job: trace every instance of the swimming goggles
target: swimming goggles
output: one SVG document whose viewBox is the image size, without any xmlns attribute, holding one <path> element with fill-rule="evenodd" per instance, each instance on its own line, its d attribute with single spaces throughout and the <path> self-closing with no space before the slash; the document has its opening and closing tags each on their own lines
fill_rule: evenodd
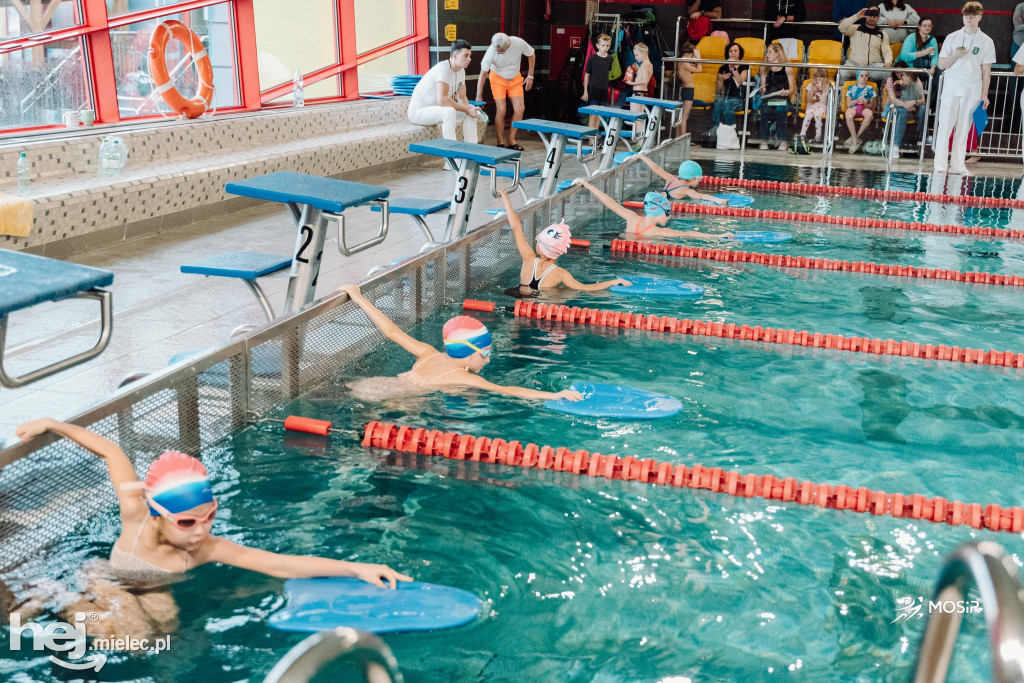
<svg viewBox="0 0 1024 683">
<path fill-rule="evenodd" d="M 489 358 L 491 351 L 490 347 L 483 349 L 480 348 L 468 341 L 462 340 L 458 340 L 458 343 L 461 343 L 469 347 L 475 351 L 481 354 L 484 359 Z"/>
<path fill-rule="evenodd" d="M 172 513 L 151 498 L 147 497 L 147 503 L 164 517 L 168 519 L 180 529 L 186 530 L 192 528 L 198 524 L 206 524 L 211 522 L 215 517 L 218 506 L 218 502 L 214 500 L 211 509 L 204 515 L 194 515 L 183 513 Z"/>
</svg>

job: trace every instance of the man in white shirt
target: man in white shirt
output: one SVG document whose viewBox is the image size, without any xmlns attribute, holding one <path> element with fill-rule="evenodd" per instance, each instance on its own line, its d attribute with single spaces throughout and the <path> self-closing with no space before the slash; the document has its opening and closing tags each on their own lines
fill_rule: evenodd
<svg viewBox="0 0 1024 683">
<path fill-rule="evenodd" d="M 972 0 L 963 6 L 962 13 L 964 28 L 947 36 L 940 52 L 938 65 L 945 73 L 938 110 L 937 128 L 934 140 L 935 161 L 934 168 L 935 173 L 946 173 L 966 175 L 965 157 L 969 132 L 972 126 L 974 113 L 980 103 L 986 110 L 989 104 L 988 93 L 991 74 L 991 65 L 997 60 L 993 40 L 980 30 L 979 26 L 983 11 L 981 3 Z M 952 160 L 948 161 L 951 132 L 956 129 L 952 145 Z"/>
<path fill-rule="evenodd" d="M 484 80 L 489 81 L 496 106 L 496 130 L 498 146 L 521 151 L 522 147 L 515 142 L 516 130 L 510 126 L 508 137 L 509 143 L 505 144 L 505 129 L 506 97 L 511 100 L 513 111 L 512 122 L 522 120 L 525 108 L 524 101 L 524 91 L 530 90 L 534 83 L 535 51 L 527 42 L 518 37 L 511 37 L 503 33 L 497 33 L 492 36 L 492 41 L 483 58 L 481 65 L 481 73 L 477 83 L 476 101 L 482 99 Z M 521 59 L 525 56 L 528 61 L 528 73 L 524 80 L 520 71 Z"/>
<path fill-rule="evenodd" d="M 466 142 L 477 143 L 479 139 L 477 127 L 477 109 L 468 103 L 465 88 L 465 70 L 471 62 L 471 44 L 461 38 L 452 44 L 449 58 L 440 62 L 430 69 L 416 85 L 409 104 L 408 117 L 412 124 L 427 126 L 441 124 L 443 138 L 457 140 L 456 124 L 460 119 L 463 124 L 463 135 Z"/>
</svg>

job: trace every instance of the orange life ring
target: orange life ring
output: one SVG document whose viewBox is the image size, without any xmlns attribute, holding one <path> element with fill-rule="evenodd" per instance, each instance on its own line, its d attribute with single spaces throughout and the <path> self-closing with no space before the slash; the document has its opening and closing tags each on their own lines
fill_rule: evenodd
<svg viewBox="0 0 1024 683">
<path fill-rule="evenodd" d="M 151 36 L 148 57 L 150 72 L 155 84 L 155 89 L 169 106 L 180 115 L 190 119 L 200 117 L 209 109 L 214 90 L 212 66 L 208 55 L 199 37 L 181 22 L 174 20 L 169 20 L 161 23 L 155 28 Z M 172 38 L 181 41 L 190 54 L 199 76 L 199 86 L 195 98 L 187 99 L 173 87 L 165 59 L 165 53 L 168 42 Z"/>
</svg>

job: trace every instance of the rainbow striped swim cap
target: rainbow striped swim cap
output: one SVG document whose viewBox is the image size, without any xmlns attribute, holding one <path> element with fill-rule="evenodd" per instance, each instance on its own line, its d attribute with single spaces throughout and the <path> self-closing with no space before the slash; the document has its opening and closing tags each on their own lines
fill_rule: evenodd
<svg viewBox="0 0 1024 683">
<path fill-rule="evenodd" d="M 449 357 L 457 359 L 466 358 L 477 352 L 488 350 L 492 343 L 492 337 L 487 328 L 477 320 L 468 316 L 455 316 L 444 325 L 442 333 L 446 352 Z"/>
<path fill-rule="evenodd" d="M 556 223 L 546 228 L 538 234 L 536 241 L 537 248 L 543 256 L 551 259 L 555 259 L 566 253 L 570 245 L 571 235 L 569 226 L 563 223 Z"/>
<path fill-rule="evenodd" d="M 205 466 L 197 458 L 175 451 L 169 451 L 164 453 L 150 465 L 145 483 L 146 497 L 174 515 L 214 501 Z M 151 516 L 160 516 L 159 512 L 150 505 Z"/>
<path fill-rule="evenodd" d="M 646 216 L 656 216 L 667 215 L 671 210 L 671 204 L 667 198 L 661 194 L 656 192 L 649 192 L 645 195 L 644 204 L 644 212 Z"/>
</svg>

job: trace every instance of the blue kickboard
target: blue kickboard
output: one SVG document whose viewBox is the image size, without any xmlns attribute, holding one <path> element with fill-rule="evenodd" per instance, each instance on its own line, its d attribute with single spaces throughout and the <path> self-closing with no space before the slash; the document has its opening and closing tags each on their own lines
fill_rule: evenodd
<svg viewBox="0 0 1024 683">
<path fill-rule="evenodd" d="M 289 605 L 269 617 L 269 625 L 279 630 L 305 632 L 318 632 L 344 626 L 377 633 L 435 630 L 457 627 L 475 620 L 480 614 L 482 603 L 474 594 L 457 588 L 421 582 L 399 582 L 394 590 L 380 588 L 358 579 L 348 577 L 293 579 L 284 582 Z"/>
<path fill-rule="evenodd" d="M 584 382 L 574 382 L 570 387 L 584 396 L 582 401 L 575 402 L 562 399 L 549 401 L 544 404 L 549 409 L 570 414 L 600 417 L 643 419 L 658 419 L 673 416 L 682 409 L 682 403 L 676 398 L 662 394 L 624 386 Z"/>
<path fill-rule="evenodd" d="M 569 188 L 573 185 L 573 180 L 563 180 L 558 183 L 556 190 L 558 191 L 562 191 Z"/>
<path fill-rule="evenodd" d="M 249 280 L 277 271 L 290 266 L 293 260 L 290 256 L 273 255 L 251 252 L 223 252 L 206 258 L 195 263 L 182 265 L 180 271 L 186 274 L 197 274 L 211 276 L 239 278 Z"/>
<path fill-rule="evenodd" d="M 631 286 L 615 285 L 608 290 L 612 293 L 629 296 L 668 297 L 687 298 L 699 298 L 706 290 L 701 286 L 686 282 L 661 278 L 642 276 L 619 276 L 631 283 Z"/>
<path fill-rule="evenodd" d="M 791 240 L 794 235 L 784 232 L 758 231 L 738 231 L 733 233 L 732 241 L 751 243 L 777 243 Z"/>
<path fill-rule="evenodd" d="M 277 172 L 266 175 L 226 184 L 224 189 L 229 193 L 253 198 L 286 203 L 307 204 L 319 209 L 337 213 L 343 212 L 346 208 L 366 203 L 373 200 L 386 198 L 390 192 L 388 188 L 329 178 L 292 172 Z"/>
<path fill-rule="evenodd" d="M 14 311 L 49 301 L 58 301 L 95 288 L 111 286 L 114 275 L 107 271 L 40 256 L 0 249 L 0 318 Z"/>
<path fill-rule="evenodd" d="M 746 207 L 752 205 L 754 202 L 754 197 L 746 195 L 731 193 L 721 193 L 713 195 L 713 196 L 719 199 L 724 199 L 729 202 L 725 206 L 734 207 Z M 713 202 L 703 201 L 700 203 L 711 204 Z"/>
<path fill-rule="evenodd" d="M 626 161 L 633 156 L 637 154 L 637 152 L 627 151 L 623 151 L 615 154 L 614 157 L 614 165 L 618 165 Z"/>
<path fill-rule="evenodd" d="M 573 140 L 590 135 L 597 135 L 600 130 L 588 126 L 544 120 L 544 119 L 531 118 L 511 123 L 513 128 L 547 134 L 561 134 Z"/>
<path fill-rule="evenodd" d="M 492 166 L 513 159 L 517 159 L 520 155 L 519 151 L 491 146 L 446 139 L 441 138 L 429 141 L 409 144 L 408 150 L 412 152 L 421 153 L 444 158 L 465 159 Z"/>
</svg>

